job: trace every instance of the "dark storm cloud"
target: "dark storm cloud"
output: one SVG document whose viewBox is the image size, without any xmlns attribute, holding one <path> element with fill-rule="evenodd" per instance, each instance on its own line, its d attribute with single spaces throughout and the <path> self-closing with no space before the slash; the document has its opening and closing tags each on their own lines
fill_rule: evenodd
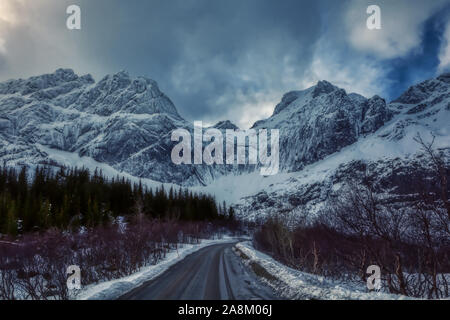
<svg viewBox="0 0 450 320">
<path fill-rule="evenodd" d="M 432 77 L 436 75 L 436 70 L 439 69 L 440 62 L 439 57 L 439 52 L 441 48 L 442 39 L 450 14 L 450 6 L 447 6 L 425 21 L 423 29 L 423 37 L 421 51 L 412 52 L 405 56 L 382 62 L 390 71 L 385 78 L 392 84 L 386 90 L 387 98 L 394 99 L 398 97 L 399 93 L 405 91 L 412 83 L 416 83 Z"/>
<path fill-rule="evenodd" d="M 412 83 L 435 75 L 438 69 L 445 69 L 450 62 L 450 24 L 444 9 L 449 6 L 450 0 L 377 0 L 310 1 L 289 0 L 75 0 L 0 0 L 0 79 L 23 77 L 52 71 L 59 67 L 71 67 L 78 73 L 92 73 L 97 80 L 107 74 L 125 70 L 134 76 L 143 75 L 156 80 L 162 89 L 175 103 L 182 116 L 190 120 L 202 120 L 209 123 L 229 119 L 244 127 L 271 114 L 275 105 L 286 91 L 303 89 L 322 79 L 326 79 L 348 90 L 370 95 L 377 94 L 391 98 Z M 66 9 L 69 4 L 78 4 L 82 11 L 82 31 L 70 31 L 65 28 Z M 377 3 L 382 9 L 383 29 L 375 32 L 366 29 L 367 5 Z"/>
<path fill-rule="evenodd" d="M 315 43 L 320 34 L 320 13 L 316 2 L 304 2 L 296 0 L 275 1 L 255 0 L 229 0 L 225 1 L 187 0 L 155 1 L 109 1 L 81 1 L 85 16 L 83 32 L 88 32 L 83 47 L 110 70 L 121 65 L 133 74 L 147 75 L 157 80 L 164 91 L 173 99 L 181 113 L 189 119 L 217 120 L 237 112 L 236 96 L 237 92 L 251 99 L 252 94 L 269 89 L 274 90 L 284 86 L 283 77 L 286 68 L 292 68 L 291 72 L 301 75 L 311 62 Z"/>
</svg>

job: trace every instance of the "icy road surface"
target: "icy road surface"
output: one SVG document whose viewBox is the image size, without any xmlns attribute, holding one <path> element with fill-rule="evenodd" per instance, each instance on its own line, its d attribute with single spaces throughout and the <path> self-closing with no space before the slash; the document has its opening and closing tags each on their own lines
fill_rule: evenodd
<svg viewBox="0 0 450 320">
<path fill-rule="evenodd" d="M 171 267 L 165 272 L 158 277 L 129 292 L 120 298 L 128 300 L 226 300 L 277 299 L 272 290 L 257 279 L 255 275 L 251 274 L 238 257 L 233 253 L 232 249 L 235 243 L 227 243 L 208 246 L 188 256 L 184 259 Z"/>
</svg>

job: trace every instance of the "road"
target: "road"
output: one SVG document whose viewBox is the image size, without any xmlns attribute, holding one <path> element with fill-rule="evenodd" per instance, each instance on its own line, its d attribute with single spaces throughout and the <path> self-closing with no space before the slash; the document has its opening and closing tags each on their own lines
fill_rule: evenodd
<svg viewBox="0 0 450 320">
<path fill-rule="evenodd" d="M 233 243 L 227 243 L 208 246 L 188 256 L 184 259 L 171 267 L 165 272 L 156 278 L 129 292 L 119 299 L 125 300 L 253 300 L 277 299 L 271 289 L 260 282 L 252 272 L 244 265 L 239 257 L 232 251 Z"/>
</svg>

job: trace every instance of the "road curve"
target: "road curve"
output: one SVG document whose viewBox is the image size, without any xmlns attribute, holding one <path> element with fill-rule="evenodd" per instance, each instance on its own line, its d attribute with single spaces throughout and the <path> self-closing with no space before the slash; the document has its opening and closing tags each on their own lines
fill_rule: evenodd
<svg viewBox="0 0 450 320">
<path fill-rule="evenodd" d="M 270 288 L 261 283 L 232 251 L 233 243 L 227 243 L 208 246 L 188 256 L 184 259 L 171 267 L 165 272 L 156 278 L 118 298 L 122 300 L 228 300 L 277 299 Z"/>
</svg>

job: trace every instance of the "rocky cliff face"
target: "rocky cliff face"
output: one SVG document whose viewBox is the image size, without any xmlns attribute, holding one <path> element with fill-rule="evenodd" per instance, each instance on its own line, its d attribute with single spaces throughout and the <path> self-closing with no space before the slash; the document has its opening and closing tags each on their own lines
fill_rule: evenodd
<svg viewBox="0 0 450 320">
<path fill-rule="evenodd" d="M 389 110 L 384 100 L 377 96 L 370 99 L 354 94 L 349 94 L 326 81 L 321 81 L 315 86 L 303 91 L 290 92 L 284 96 L 282 100 L 276 107 L 274 113 L 269 119 L 257 122 L 252 128 L 257 129 L 267 128 L 272 129 L 280 128 L 280 143 L 283 147 L 280 152 L 280 163 L 284 171 L 299 171 L 306 165 L 316 162 L 331 154 L 339 151 L 344 147 L 355 143 L 360 137 L 374 132 L 392 118 L 393 112 Z"/>
</svg>

